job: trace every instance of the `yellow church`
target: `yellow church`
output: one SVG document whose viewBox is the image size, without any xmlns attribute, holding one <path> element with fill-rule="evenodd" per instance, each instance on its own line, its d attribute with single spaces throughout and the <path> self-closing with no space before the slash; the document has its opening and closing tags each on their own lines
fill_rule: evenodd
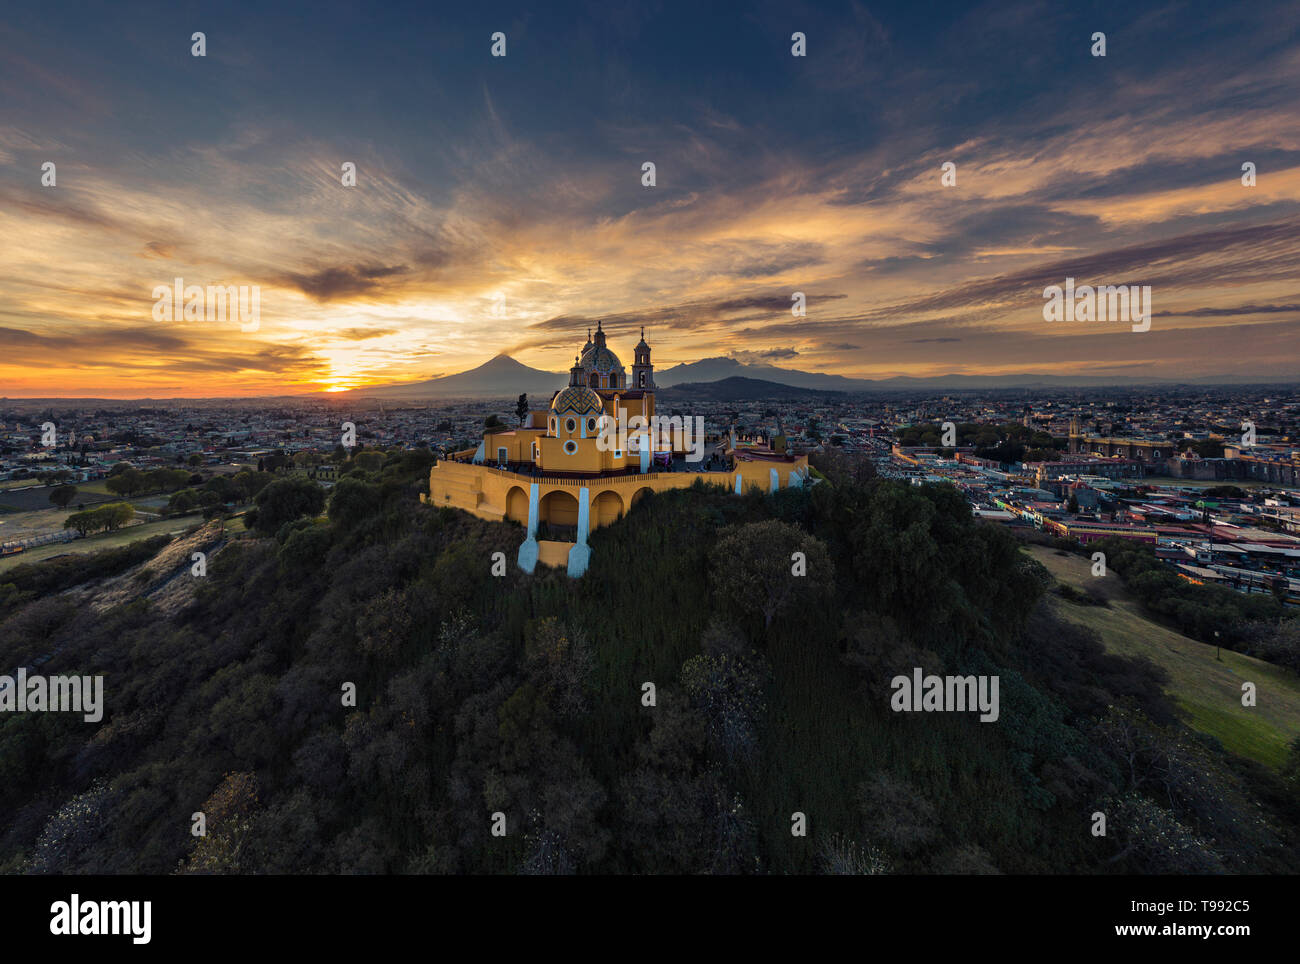
<svg viewBox="0 0 1300 964">
<path fill-rule="evenodd" d="M 600 322 L 571 367 L 568 385 L 554 393 L 547 409 L 529 411 L 518 428 L 486 429 L 481 445 L 440 460 L 431 470 L 427 505 L 460 508 L 486 520 L 519 522 L 528 531 L 518 553 L 518 566 L 531 573 L 540 564 L 566 568 L 570 577 L 584 574 L 592 557 L 587 538 L 593 529 L 615 522 L 648 493 L 690 486 L 698 479 L 741 493 L 754 486 L 766 491 L 809 484 L 807 459 L 736 441 L 734 435 L 707 441 L 702 418 L 659 416 L 655 409 L 654 369 L 644 330 L 633 350 L 631 377 L 610 347 Z"/>
</svg>

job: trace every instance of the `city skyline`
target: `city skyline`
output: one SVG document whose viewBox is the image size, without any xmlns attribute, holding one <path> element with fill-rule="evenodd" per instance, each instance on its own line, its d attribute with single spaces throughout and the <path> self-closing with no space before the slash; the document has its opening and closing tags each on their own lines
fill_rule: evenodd
<svg viewBox="0 0 1300 964">
<path fill-rule="evenodd" d="M 1237 11 L 1184 6 L 1129 12 L 1028 3 L 951 13 L 879 11 L 852 4 L 760 6 L 740 17 L 671 7 L 578 6 L 562 17 L 489 6 L 471 13 L 392 7 L 381 14 L 314 7 L 283 14 L 238 5 L 218 18 L 191 11 L 16 11 L 0 34 L 7 121 L 0 127 L 0 230 L 8 241 L 0 294 L 0 397 L 226 397 L 332 392 L 462 373 L 503 352 L 536 369 L 557 370 L 599 319 L 620 343 L 649 327 L 659 369 L 712 357 L 867 379 L 1025 373 L 1127 378 L 1293 377 L 1300 359 L 1300 131 L 1296 8 L 1274 3 Z M 1152 327 L 1043 320 L 1043 289 L 1072 279 L 1083 285 L 1151 285 Z M 259 325 L 153 320 L 154 290 L 181 277 L 187 285 L 256 285 L 261 291 Z M 806 295 L 807 317 L 791 316 L 793 293 Z M 1106 57 L 1092 56 L 1094 31 L 1106 33 Z M 806 35 L 806 57 L 791 56 L 794 32 Z M 356 164 L 356 186 L 340 183 L 343 164 Z M 204 31 L 205 57 L 192 56 L 194 31 Z M 505 57 L 491 56 L 495 31 L 505 34 Z M 1256 165 L 1256 185 L 1242 184 L 1242 163 Z M 56 185 L 42 186 L 44 163 L 56 164 Z M 940 183 L 945 162 L 955 164 L 956 185 Z M 643 163 L 655 163 L 655 186 L 643 186 Z"/>
</svg>

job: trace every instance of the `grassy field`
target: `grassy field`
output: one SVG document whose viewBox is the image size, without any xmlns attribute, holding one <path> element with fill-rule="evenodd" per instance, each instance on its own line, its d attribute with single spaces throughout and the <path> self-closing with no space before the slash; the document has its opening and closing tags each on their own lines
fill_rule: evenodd
<svg viewBox="0 0 1300 964">
<path fill-rule="evenodd" d="M 28 484 L 21 487 L 13 486 L 0 490 L 0 510 L 9 509 L 19 512 L 38 511 L 52 507 L 48 497 L 53 487 L 35 486 Z M 91 482 L 75 483 L 76 493 L 68 508 L 69 512 L 76 511 L 79 505 L 90 507 L 110 501 L 121 501 L 121 497 L 108 492 L 105 479 Z"/>
<path fill-rule="evenodd" d="M 1109 607 L 1075 604 L 1053 596 L 1051 603 L 1063 617 L 1094 630 L 1110 652 L 1126 656 L 1145 656 L 1170 673 L 1168 689 L 1192 727 L 1217 739 L 1230 751 L 1277 769 L 1284 762 L 1288 744 L 1300 734 L 1300 678 L 1266 662 L 1225 650 L 1216 659 L 1216 649 L 1161 626 L 1144 615 L 1139 604 L 1124 589 L 1117 574 L 1093 578 L 1089 558 L 1075 554 L 1063 555 L 1046 546 L 1029 546 L 1026 551 L 1045 565 L 1057 580 L 1082 591 L 1102 594 L 1109 602 Z M 1249 681 L 1257 686 L 1257 706 L 1242 707 L 1242 683 Z"/>
<path fill-rule="evenodd" d="M 48 502 L 49 489 L 42 488 L 10 493 L 0 492 L 0 541 L 16 541 L 34 536 L 63 531 L 65 519 L 84 505 L 88 510 L 108 502 L 128 501 L 141 513 L 159 515 L 172 496 L 166 493 L 137 496 L 128 500 L 107 492 L 104 479 L 78 486 L 78 491 L 72 503 L 65 509 L 58 509 Z"/>
<path fill-rule="evenodd" d="M 36 485 L 40 484 L 38 480 L 26 479 L 12 479 L 0 481 L 0 492 L 4 492 L 10 490 L 27 488 Z"/>
<path fill-rule="evenodd" d="M 65 519 L 76 509 L 61 509 L 53 507 L 38 510 L 10 513 L 0 518 L 0 541 L 13 541 L 53 532 L 62 532 Z"/>
<path fill-rule="evenodd" d="M 110 533 L 103 533 L 65 543 L 57 543 L 27 550 L 21 553 L 0 558 L 0 574 L 18 565 L 35 562 L 61 555 L 72 553 L 82 554 L 126 545 L 164 533 L 178 534 L 204 521 L 200 513 L 127 527 Z M 226 533 L 234 534 L 244 531 L 242 515 L 227 520 Z"/>
<path fill-rule="evenodd" d="M 68 483 L 75 486 L 78 492 L 78 496 L 73 502 L 87 501 L 80 496 L 89 495 L 95 498 L 91 501 L 118 500 L 122 497 L 109 491 L 106 478 L 89 481 Z M 39 485 L 31 480 L 9 480 L 0 483 L 0 502 L 4 492 L 13 490 L 42 489 L 42 501 L 49 487 Z"/>
</svg>

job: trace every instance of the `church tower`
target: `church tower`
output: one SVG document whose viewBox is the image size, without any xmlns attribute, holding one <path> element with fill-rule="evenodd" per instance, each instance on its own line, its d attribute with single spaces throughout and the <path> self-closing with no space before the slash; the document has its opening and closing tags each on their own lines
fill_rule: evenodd
<svg viewBox="0 0 1300 964">
<path fill-rule="evenodd" d="M 634 363 L 632 368 L 633 388 L 648 391 L 654 391 L 655 387 L 653 379 L 653 366 L 651 360 L 651 350 L 644 337 L 644 327 L 641 327 L 641 339 L 634 349 Z"/>
</svg>

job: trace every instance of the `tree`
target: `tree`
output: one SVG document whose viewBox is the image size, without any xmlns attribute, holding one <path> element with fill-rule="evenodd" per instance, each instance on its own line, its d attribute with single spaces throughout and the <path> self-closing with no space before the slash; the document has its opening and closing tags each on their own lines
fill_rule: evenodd
<svg viewBox="0 0 1300 964">
<path fill-rule="evenodd" d="M 75 529 L 82 537 L 101 529 L 113 531 L 127 524 L 134 518 L 135 512 L 134 507 L 128 503 L 112 503 L 92 510 L 78 512 L 71 515 L 64 521 L 64 529 Z"/>
<path fill-rule="evenodd" d="M 516 414 L 522 426 L 529 411 L 529 405 L 526 393 L 519 396 L 516 407 Z"/>
<path fill-rule="evenodd" d="M 111 493 L 129 498 L 144 490 L 147 483 L 146 475 L 133 467 L 128 467 L 123 470 L 110 475 L 106 482 L 106 487 Z"/>
<path fill-rule="evenodd" d="M 166 471 L 163 480 L 165 491 L 176 491 L 184 487 L 190 483 L 191 473 L 185 469 L 172 469 Z"/>
<path fill-rule="evenodd" d="M 86 511 L 80 511 L 72 514 L 65 519 L 64 524 L 64 529 L 74 529 L 80 535 L 84 537 L 88 535 L 94 525 L 94 521 L 90 512 Z"/>
<path fill-rule="evenodd" d="M 711 555 L 714 586 L 720 598 L 741 615 L 757 612 L 762 614 L 765 628 L 770 627 L 775 617 L 800 605 L 808 605 L 826 594 L 833 585 L 834 570 L 832 561 L 823 543 L 796 526 L 773 520 L 768 520 L 725 529 Z"/>
<path fill-rule="evenodd" d="M 683 687 L 692 705 L 705 719 L 710 738 L 729 761 L 750 761 L 757 753 L 759 728 L 765 709 L 764 688 L 770 673 L 765 660 L 753 651 L 740 656 L 725 651 L 720 653 L 704 653 L 691 658 L 683 665 L 681 676 Z"/>
<path fill-rule="evenodd" d="M 823 873 L 830 875 L 878 875 L 887 874 L 890 869 L 890 863 L 885 853 L 877 848 L 860 846 L 855 841 L 838 834 L 834 834 L 823 839 L 819 847 L 819 859 Z"/>
<path fill-rule="evenodd" d="M 223 503 L 234 502 L 241 499 L 246 490 L 230 478 L 218 475 L 205 482 L 203 486 L 204 490 L 215 494 L 218 502 Z"/>
<path fill-rule="evenodd" d="M 257 495 L 266 485 L 270 484 L 271 480 L 267 474 L 255 472 L 244 469 L 237 473 L 231 480 L 235 488 L 237 500 L 242 503 L 246 503 Z"/>
<path fill-rule="evenodd" d="M 305 516 L 317 516 L 323 510 L 325 502 L 325 491 L 313 481 L 301 478 L 282 478 L 272 482 L 259 492 L 255 500 L 257 508 L 256 515 L 252 517 L 252 524 L 261 534 L 274 535 L 283 524 Z"/>
<path fill-rule="evenodd" d="M 123 502 L 110 504 L 93 511 L 103 519 L 103 527 L 109 531 L 114 531 L 131 522 L 135 515 L 135 509 L 130 503 Z"/>
<path fill-rule="evenodd" d="M 50 817 L 33 846 L 27 869 L 35 873 L 63 873 L 77 867 L 76 860 L 92 849 L 95 841 L 102 837 L 110 813 L 114 795 L 103 780 L 97 780 L 87 791 L 70 799 Z"/>
<path fill-rule="evenodd" d="M 354 478 L 343 478 L 334 488 L 330 496 L 328 513 L 330 521 L 343 528 L 350 529 L 381 507 L 379 486 Z"/>
<path fill-rule="evenodd" d="M 167 469 L 163 468 L 151 471 L 145 475 L 145 485 L 149 488 L 161 491 L 175 491 L 189 483 L 190 472 L 183 469 Z"/>
<path fill-rule="evenodd" d="M 64 510 L 72 501 L 75 497 L 77 492 L 76 486 L 70 485 L 58 485 L 49 493 L 49 502 Z"/>
</svg>

